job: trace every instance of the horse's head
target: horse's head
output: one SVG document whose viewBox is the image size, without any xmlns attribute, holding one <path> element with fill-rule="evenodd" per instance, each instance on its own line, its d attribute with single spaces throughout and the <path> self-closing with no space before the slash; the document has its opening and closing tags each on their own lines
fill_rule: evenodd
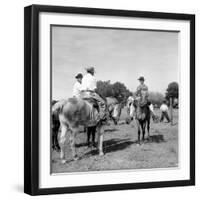
<svg viewBox="0 0 200 200">
<path fill-rule="evenodd" d="M 117 124 L 118 120 L 119 121 L 121 113 L 122 108 L 122 104 L 120 103 L 116 104 L 115 104 L 113 109 L 112 118 L 114 119 L 114 123 Z"/>
<path fill-rule="evenodd" d="M 127 111 L 127 115 L 128 115 L 125 120 L 128 125 L 132 120 L 134 116 L 135 108 L 134 98 L 135 99 L 133 96 L 129 96 L 131 97 L 128 97 L 126 105 Z"/>
</svg>

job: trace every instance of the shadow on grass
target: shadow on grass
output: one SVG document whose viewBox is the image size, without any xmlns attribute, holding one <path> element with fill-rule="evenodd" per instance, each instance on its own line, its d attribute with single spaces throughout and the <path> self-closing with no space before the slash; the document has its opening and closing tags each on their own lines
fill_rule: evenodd
<svg viewBox="0 0 200 200">
<path fill-rule="evenodd" d="M 179 123 L 177 122 L 175 122 L 171 125 L 174 126 L 175 126 Z"/>
<path fill-rule="evenodd" d="M 165 142 L 164 137 L 162 134 L 157 134 L 159 135 L 150 135 L 146 141 L 148 142 L 146 143 L 158 143 Z"/>
<path fill-rule="evenodd" d="M 105 132 L 114 132 L 119 130 L 120 129 L 113 128 L 111 129 L 105 129 L 104 133 Z"/>
<path fill-rule="evenodd" d="M 87 146 L 87 144 L 88 146 L 87 141 L 77 144 L 76 145 L 77 148 Z M 110 129 L 106 129 L 105 132 L 106 133 L 118 131 L 120 129 L 112 128 Z M 95 133 L 95 139 L 97 137 Z"/>
<path fill-rule="evenodd" d="M 137 143 L 137 141 L 132 141 L 128 139 L 111 139 L 109 140 L 104 142 L 104 148 L 106 152 L 106 153 L 118 151 L 126 149 L 126 148 L 135 143 Z"/>
<path fill-rule="evenodd" d="M 83 147 L 88 145 L 87 142 L 82 142 L 84 143 L 75 144 L 75 146 L 76 148 Z"/>
<path fill-rule="evenodd" d="M 104 148 L 104 152 L 107 153 L 123 150 L 130 146 L 131 145 L 135 143 L 137 142 L 135 141 L 136 142 L 132 141 L 131 141 L 128 139 L 111 139 L 103 142 L 105 143 L 103 144 Z M 93 150 L 85 154 L 86 156 L 89 155 L 94 155 L 98 153 L 98 150 L 97 149 L 93 149 Z"/>
<path fill-rule="evenodd" d="M 105 153 L 109 153 L 123 150 L 127 148 L 133 144 L 138 144 L 138 140 L 132 141 L 129 139 L 109 139 L 111 140 L 104 141 L 103 147 L 104 145 L 104 151 Z M 144 143 L 157 143 L 166 142 L 163 135 L 159 134 L 160 135 L 151 135 L 149 138 L 145 139 Z M 98 150 L 95 148 L 85 154 L 85 156 L 92 155 L 96 155 L 98 154 Z M 84 146 L 88 145 L 85 143 L 80 144 L 76 145 L 76 147 L 80 146 Z M 97 148 L 97 144 L 96 142 L 96 146 Z"/>
<path fill-rule="evenodd" d="M 134 144 L 138 144 L 138 142 L 137 140 L 133 141 L 130 139 L 124 139 L 114 138 L 116 139 L 111 139 L 106 141 L 105 140 L 103 144 L 104 148 L 104 153 L 110 153 L 114 152 L 121 151 L 129 147 Z M 158 135 L 152 135 L 148 138 L 145 139 L 144 143 L 143 143 L 141 139 L 141 144 L 145 144 L 158 143 L 167 142 L 164 140 L 164 136 L 160 134 L 156 134 Z M 98 149 L 96 148 L 94 148 L 85 153 L 84 154 L 84 151 L 82 155 L 79 155 L 79 160 L 83 159 L 88 158 L 91 156 L 98 155 Z M 86 141 L 85 143 L 76 144 L 76 147 L 80 147 L 87 146 L 87 145 Z M 59 162 L 59 159 L 56 159 L 52 160 L 52 163 L 56 163 Z M 68 163 L 75 161 L 72 159 L 69 159 L 65 162 Z M 96 147 L 97 147 L 97 142 L 96 145 L 95 143 Z"/>
</svg>

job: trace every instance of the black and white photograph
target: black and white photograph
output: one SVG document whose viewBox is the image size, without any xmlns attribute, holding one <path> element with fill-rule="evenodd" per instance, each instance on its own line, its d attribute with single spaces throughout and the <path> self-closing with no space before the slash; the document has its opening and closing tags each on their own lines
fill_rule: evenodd
<svg viewBox="0 0 200 200">
<path fill-rule="evenodd" d="M 9 0 L 1 2 L 1 70 L 1 116 L 1 162 L 0 166 L 1 180 L 1 199 L 28 200 L 37 196 L 37 200 L 49 199 L 98 200 L 114 199 L 149 200 L 198 199 L 200 191 L 200 179 L 198 175 L 200 167 L 200 136 L 198 132 L 200 128 L 200 103 L 200 66 L 200 45 L 197 45 L 200 32 L 200 23 L 195 23 L 200 17 L 200 10 L 199 1 L 195 0 L 185 1 L 173 0 L 169 1 L 149 0 L 134 1 L 130 0 L 58 0 L 50 0 L 20 1 Z"/>
<path fill-rule="evenodd" d="M 25 192 L 32 195 L 119 190 L 194 185 L 195 181 L 195 92 L 194 43 L 194 15 L 184 14 L 87 8 L 33 5 L 25 8 L 25 117 L 26 121 L 24 137 L 25 159 L 24 164 L 25 174 L 24 178 Z"/>
<path fill-rule="evenodd" d="M 132 170 L 166 168 L 179 168 L 179 61 L 179 43 L 177 31 L 163 31 L 132 29 L 119 29 L 115 28 L 68 26 L 51 25 L 51 96 L 52 128 L 51 139 L 52 143 L 51 160 L 51 173 L 88 172 L 118 170 Z"/>
</svg>

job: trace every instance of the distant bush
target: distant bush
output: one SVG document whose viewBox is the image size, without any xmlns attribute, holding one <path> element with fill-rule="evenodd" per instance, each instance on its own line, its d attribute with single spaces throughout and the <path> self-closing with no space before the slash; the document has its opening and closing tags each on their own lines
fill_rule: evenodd
<svg viewBox="0 0 200 200">
<path fill-rule="evenodd" d="M 120 102 L 124 102 L 126 101 L 128 97 L 132 95 L 132 91 L 131 93 L 124 84 L 120 82 L 116 82 L 112 84 L 110 81 L 98 81 L 97 84 L 97 91 L 101 96 L 105 98 L 106 97 L 114 97 Z"/>
<path fill-rule="evenodd" d="M 158 92 L 149 92 L 149 99 L 154 106 L 155 104 L 158 108 L 160 106 L 165 98 L 163 94 Z"/>
<path fill-rule="evenodd" d="M 170 97 L 174 99 L 176 99 L 174 98 L 178 99 L 179 91 L 179 86 L 177 82 L 171 82 L 168 86 L 166 90 L 166 99 L 169 99 Z"/>
</svg>

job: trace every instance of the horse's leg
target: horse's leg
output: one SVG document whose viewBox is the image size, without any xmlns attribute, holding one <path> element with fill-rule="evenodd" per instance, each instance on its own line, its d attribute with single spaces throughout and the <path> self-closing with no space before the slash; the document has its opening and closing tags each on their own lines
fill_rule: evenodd
<svg viewBox="0 0 200 200">
<path fill-rule="evenodd" d="M 140 128 L 140 123 L 137 119 L 136 121 L 138 132 L 138 144 L 140 144 L 140 131 L 141 133 Z"/>
<path fill-rule="evenodd" d="M 53 150 L 56 150 L 57 148 L 57 142 L 58 142 L 57 138 L 58 134 L 58 130 L 57 126 L 54 126 L 52 129 L 52 146 Z"/>
<path fill-rule="evenodd" d="M 56 132 L 55 131 L 55 136 L 54 141 L 55 139 L 54 143 L 55 141 L 55 146 L 58 152 L 59 150 L 60 152 L 60 148 L 58 140 L 58 134 L 60 130 L 60 126 Z"/>
<path fill-rule="evenodd" d="M 56 150 L 55 143 L 55 132 L 56 131 L 52 130 L 52 149 L 55 150 Z"/>
<path fill-rule="evenodd" d="M 117 125 L 118 124 L 117 119 L 113 118 L 114 124 Z"/>
<path fill-rule="evenodd" d="M 65 155 L 65 145 L 66 137 L 67 129 L 68 129 L 66 125 L 64 124 L 61 125 L 61 130 L 59 134 L 58 140 L 60 147 L 60 155 L 61 163 L 65 163 L 66 162 Z"/>
<path fill-rule="evenodd" d="M 103 150 L 103 135 L 104 131 L 103 131 L 102 127 L 98 126 L 100 127 L 97 127 L 98 142 L 98 146 L 99 154 L 100 156 L 104 155 Z"/>
<path fill-rule="evenodd" d="M 87 127 L 86 129 L 87 133 L 87 145 L 89 149 L 90 146 L 90 139 L 91 131 L 91 127 Z"/>
<path fill-rule="evenodd" d="M 138 144 L 140 144 L 140 127 L 138 127 Z"/>
<path fill-rule="evenodd" d="M 73 128 L 70 132 L 70 144 L 72 152 L 72 156 L 75 161 L 76 159 L 77 161 L 78 157 L 76 153 L 75 140 L 76 134 L 78 131 L 78 130 L 74 128 L 74 130 Z"/>
<path fill-rule="evenodd" d="M 143 122 L 142 127 L 142 135 L 143 133 L 142 139 L 144 143 L 145 137 L 145 132 L 146 126 L 146 122 Z"/>
<path fill-rule="evenodd" d="M 95 147 L 95 137 L 96 127 L 94 127 L 96 126 L 92 127 L 92 147 Z"/>
<path fill-rule="evenodd" d="M 147 129 L 148 135 L 148 139 L 150 139 L 150 119 L 148 119 L 147 124 Z"/>
</svg>

